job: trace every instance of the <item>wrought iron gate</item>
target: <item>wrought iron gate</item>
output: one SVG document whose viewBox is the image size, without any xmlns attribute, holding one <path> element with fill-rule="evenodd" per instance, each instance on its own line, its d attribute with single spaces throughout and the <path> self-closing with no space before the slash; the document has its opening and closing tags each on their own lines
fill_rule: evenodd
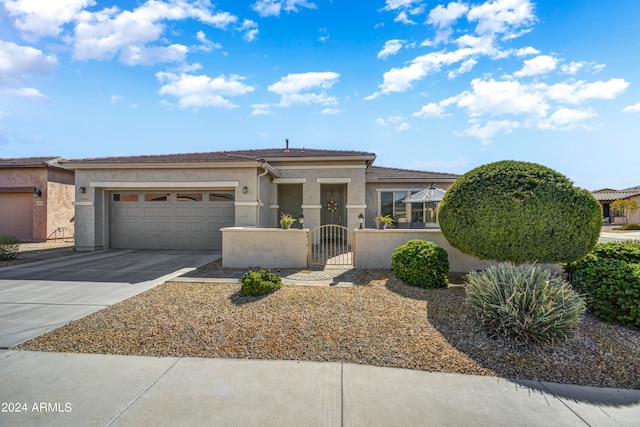
<svg viewBox="0 0 640 427">
<path fill-rule="evenodd" d="M 309 231 L 308 258 L 308 266 L 331 265 L 353 265 L 354 258 L 353 253 L 355 249 L 352 230 L 340 225 L 332 224 L 326 224 Z"/>
</svg>

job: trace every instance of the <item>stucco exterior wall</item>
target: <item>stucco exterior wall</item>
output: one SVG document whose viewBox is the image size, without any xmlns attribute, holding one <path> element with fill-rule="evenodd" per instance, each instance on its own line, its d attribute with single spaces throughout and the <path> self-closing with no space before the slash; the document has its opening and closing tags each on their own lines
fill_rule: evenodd
<svg viewBox="0 0 640 427">
<path fill-rule="evenodd" d="M 74 235 L 74 221 L 75 211 L 72 203 L 75 198 L 75 188 L 73 184 L 69 184 L 54 182 L 49 182 L 47 186 L 47 202 L 48 212 L 46 220 L 47 224 L 46 229 L 46 235 L 48 239 L 54 239 L 69 238 Z"/>
<path fill-rule="evenodd" d="M 410 240 L 417 239 L 434 242 L 447 251 L 450 268 L 451 272 L 461 272 L 465 273 L 474 270 L 486 269 L 491 263 L 463 253 L 449 244 L 440 229 L 409 230 L 399 229 L 379 230 L 366 229 L 362 230 L 355 230 L 356 251 L 355 262 L 355 267 L 359 269 L 391 269 L 391 257 L 396 248 Z"/>
<path fill-rule="evenodd" d="M 41 191 L 41 196 L 33 199 L 33 224 L 32 241 L 45 241 L 53 232 L 56 228 L 64 225 L 68 227 L 73 235 L 73 223 L 68 222 L 73 218 L 73 208 L 72 204 L 74 188 L 74 174 L 71 172 L 52 170 L 44 168 L 20 168 L 0 170 L 0 187 L 34 187 Z"/>
<path fill-rule="evenodd" d="M 252 267 L 269 268 L 303 268 L 307 266 L 308 230 L 291 229 L 287 230 L 275 228 L 245 228 L 231 227 L 222 229 L 222 257 L 223 267 L 234 268 L 248 268 Z"/>
</svg>

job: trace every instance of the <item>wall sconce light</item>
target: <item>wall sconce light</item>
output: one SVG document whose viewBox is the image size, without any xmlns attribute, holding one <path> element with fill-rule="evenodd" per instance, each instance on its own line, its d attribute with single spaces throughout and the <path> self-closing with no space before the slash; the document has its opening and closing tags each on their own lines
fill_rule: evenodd
<svg viewBox="0 0 640 427">
<path fill-rule="evenodd" d="M 247 186 L 243 186 L 242 191 L 242 193 L 246 194 L 247 192 L 248 194 L 248 188 Z"/>
<path fill-rule="evenodd" d="M 364 216 L 363 213 L 361 213 L 358 215 L 359 223 L 359 229 L 363 229 Z"/>
<path fill-rule="evenodd" d="M 305 219 L 303 214 L 301 214 L 298 218 L 298 220 L 301 226 L 301 229 L 304 229 L 304 221 Z"/>
<path fill-rule="evenodd" d="M 42 196 L 42 192 L 38 188 L 34 187 L 32 194 L 33 198 L 38 198 Z"/>
<path fill-rule="evenodd" d="M 86 187 L 84 186 L 82 186 L 79 188 L 79 192 L 83 194 L 87 193 L 86 192 Z"/>
</svg>

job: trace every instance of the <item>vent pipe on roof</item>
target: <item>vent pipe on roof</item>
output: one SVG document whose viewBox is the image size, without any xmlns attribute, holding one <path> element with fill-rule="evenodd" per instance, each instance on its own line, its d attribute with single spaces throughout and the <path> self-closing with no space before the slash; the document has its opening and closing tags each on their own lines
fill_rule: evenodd
<svg viewBox="0 0 640 427">
<path fill-rule="evenodd" d="M 286 144 L 285 151 L 285 152 L 289 152 L 289 139 L 287 139 L 289 138 L 285 139 Z"/>
</svg>

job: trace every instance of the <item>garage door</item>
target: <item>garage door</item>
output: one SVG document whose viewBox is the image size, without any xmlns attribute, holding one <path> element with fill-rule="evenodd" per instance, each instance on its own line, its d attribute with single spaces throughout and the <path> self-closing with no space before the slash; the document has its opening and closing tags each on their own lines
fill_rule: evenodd
<svg viewBox="0 0 640 427">
<path fill-rule="evenodd" d="M 31 193 L 0 193 L 0 233 L 16 236 L 21 240 L 30 241 L 33 239 L 33 198 Z"/>
<path fill-rule="evenodd" d="M 110 213 L 110 247 L 115 248 L 148 249 L 221 249 L 222 244 L 221 228 L 233 226 L 235 221 L 234 190 L 214 192 L 177 192 L 152 190 L 144 192 L 111 192 Z"/>
</svg>

